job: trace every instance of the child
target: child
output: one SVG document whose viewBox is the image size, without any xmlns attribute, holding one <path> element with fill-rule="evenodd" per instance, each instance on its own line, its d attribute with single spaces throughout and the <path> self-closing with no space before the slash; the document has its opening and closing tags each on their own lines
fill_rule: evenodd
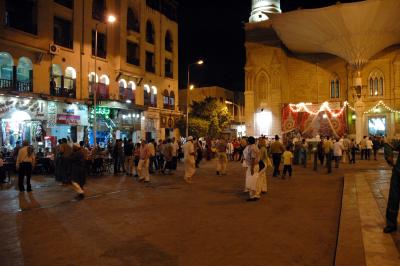
<svg viewBox="0 0 400 266">
<path fill-rule="evenodd" d="M 287 171 L 289 173 L 289 177 L 291 177 L 292 173 L 292 160 L 294 156 L 290 150 L 290 146 L 288 146 L 287 145 L 286 150 L 282 155 L 283 160 L 284 164 L 283 172 L 282 177 L 282 179 L 284 179 Z"/>
</svg>

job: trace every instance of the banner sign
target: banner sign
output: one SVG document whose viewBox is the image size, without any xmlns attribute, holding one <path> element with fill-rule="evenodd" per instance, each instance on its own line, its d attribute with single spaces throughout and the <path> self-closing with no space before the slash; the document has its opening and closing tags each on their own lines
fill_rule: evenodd
<svg viewBox="0 0 400 266">
<path fill-rule="evenodd" d="M 80 125 L 80 116 L 74 115 L 61 114 L 57 114 L 57 124 L 75 125 Z"/>
</svg>

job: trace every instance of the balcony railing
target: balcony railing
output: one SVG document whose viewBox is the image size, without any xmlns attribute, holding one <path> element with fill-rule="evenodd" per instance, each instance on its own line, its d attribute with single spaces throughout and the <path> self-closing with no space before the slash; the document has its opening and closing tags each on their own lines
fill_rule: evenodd
<svg viewBox="0 0 400 266">
<path fill-rule="evenodd" d="M 5 89 L 10 91 L 23 92 L 32 92 L 33 90 L 33 85 L 32 81 L 16 81 L 5 79 L 0 79 L 0 89 Z"/>
<path fill-rule="evenodd" d="M 97 86 L 96 94 L 96 98 L 99 100 L 104 99 L 109 99 L 109 86 L 105 84 L 101 83 L 98 83 Z M 92 84 L 90 88 L 90 98 L 93 98 L 94 95 L 93 94 L 95 86 L 95 84 Z"/>
<path fill-rule="evenodd" d="M 73 88 L 72 89 L 66 88 L 57 87 L 53 89 L 50 88 L 50 95 L 60 97 L 72 98 L 76 98 L 76 90 L 77 89 Z"/>
</svg>

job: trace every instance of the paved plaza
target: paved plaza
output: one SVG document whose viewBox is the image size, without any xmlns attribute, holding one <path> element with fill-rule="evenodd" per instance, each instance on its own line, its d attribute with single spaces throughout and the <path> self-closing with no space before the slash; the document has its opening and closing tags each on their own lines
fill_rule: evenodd
<svg viewBox="0 0 400 266">
<path fill-rule="evenodd" d="M 343 165 L 328 176 L 322 168 L 316 172 L 311 169 L 311 162 L 306 169 L 296 165 L 291 181 L 268 177 L 268 192 L 259 202 L 246 202 L 247 195 L 243 193 L 244 183 L 244 174 L 239 162 L 229 162 L 227 176 L 217 176 L 214 170 L 215 162 L 203 162 L 195 177 L 193 185 L 184 183 L 182 177 L 183 164 L 179 164 L 179 170 L 173 175 L 153 175 L 151 184 L 139 183 L 135 178 L 123 175 L 114 176 L 90 177 L 86 188 L 87 196 L 83 201 L 72 200 L 75 195 L 71 188 L 60 186 L 50 177 L 35 176 L 33 184 L 33 192 L 20 194 L 10 185 L 5 185 L 0 192 L 1 237 L 0 254 L 1 265 L 335 265 L 346 265 L 345 261 L 356 261 L 360 266 L 370 261 L 369 252 L 375 252 L 367 242 L 372 225 L 375 236 L 383 237 L 385 243 L 374 243 L 373 248 L 389 242 L 392 262 L 398 260 L 398 251 L 395 244 L 398 235 L 382 235 L 383 216 L 374 220 L 377 224 L 364 224 L 366 214 L 360 208 L 361 226 L 349 228 L 356 223 L 343 213 L 341 217 L 342 199 L 347 201 L 351 193 L 347 193 L 346 182 L 357 175 L 364 178 L 363 171 L 368 172 L 366 184 L 375 184 L 377 179 L 384 197 L 371 193 L 375 210 L 381 215 L 380 206 L 384 206 L 390 171 L 382 161 L 361 162 L 354 165 Z M 357 206 L 355 211 L 349 211 L 347 215 L 357 213 Z M 360 188 L 364 185 L 363 181 L 357 181 Z M 380 262 L 375 256 L 373 261 Z"/>
</svg>

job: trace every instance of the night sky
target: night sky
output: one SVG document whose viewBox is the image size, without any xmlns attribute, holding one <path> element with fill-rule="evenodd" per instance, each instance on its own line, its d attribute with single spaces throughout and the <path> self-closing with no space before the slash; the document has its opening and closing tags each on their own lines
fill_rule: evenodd
<svg viewBox="0 0 400 266">
<path fill-rule="evenodd" d="M 204 65 L 191 67 L 190 76 L 190 83 L 197 87 L 217 85 L 232 90 L 244 90 L 244 72 L 243 68 L 245 63 L 244 34 L 244 23 L 247 22 L 250 15 L 251 5 L 251 0 L 242 0 L 238 1 L 226 0 L 204 0 L 200 1 L 186 0 L 179 0 L 179 88 L 186 88 L 187 84 L 187 65 L 201 59 L 205 61 Z M 321 7 L 335 4 L 338 0 L 281 0 L 281 8 L 283 12 L 287 11 L 294 10 L 300 7 L 305 8 L 310 8 Z M 353 0 L 342 0 L 341 3 L 352 2 L 357 2 Z"/>
</svg>

